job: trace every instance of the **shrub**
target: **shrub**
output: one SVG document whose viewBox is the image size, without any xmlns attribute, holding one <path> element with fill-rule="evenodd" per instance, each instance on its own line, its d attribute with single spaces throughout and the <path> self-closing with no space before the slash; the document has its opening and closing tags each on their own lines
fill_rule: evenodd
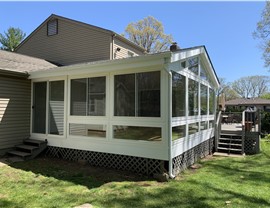
<svg viewBox="0 0 270 208">
<path fill-rule="evenodd" d="M 262 132 L 265 132 L 270 133 L 270 112 L 264 112 L 262 113 L 261 128 Z"/>
</svg>

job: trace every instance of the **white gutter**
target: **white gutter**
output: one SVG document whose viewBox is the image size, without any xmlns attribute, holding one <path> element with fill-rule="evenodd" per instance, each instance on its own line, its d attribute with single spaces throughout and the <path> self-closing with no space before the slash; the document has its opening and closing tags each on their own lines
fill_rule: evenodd
<svg viewBox="0 0 270 208">
<path fill-rule="evenodd" d="M 169 165 L 169 177 L 173 179 L 174 178 L 176 177 L 173 173 L 172 153 L 172 107 L 171 103 L 172 99 L 172 74 L 170 70 L 168 69 L 167 64 L 165 64 L 165 68 L 167 73 L 168 73 L 169 77 L 168 88 L 169 86 L 169 94 L 168 105 L 169 109 L 168 126 L 168 147 Z"/>
</svg>

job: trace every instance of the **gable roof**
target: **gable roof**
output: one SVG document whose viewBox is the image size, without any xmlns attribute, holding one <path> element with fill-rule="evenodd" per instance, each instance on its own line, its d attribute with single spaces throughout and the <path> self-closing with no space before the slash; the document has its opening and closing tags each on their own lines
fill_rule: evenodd
<svg viewBox="0 0 270 208">
<path fill-rule="evenodd" d="M 270 101 L 269 99 L 255 98 L 237 98 L 239 99 L 230 100 L 225 102 L 225 106 L 244 106 L 251 105 L 249 106 L 258 105 L 270 105 Z"/>
<path fill-rule="evenodd" d="M 16 52 L 10 52 L 2 50 L 0 50 L 0 71 L 3 73 L 9 74 L 13 72 L 20 74 L 26 74 L 26 75 L 30 72 L 34 71 L 43 70 L 51 68 L 58 67 L 57 66 L 42 59 L 32 57 L 15 53 Z"/>
<path fill-rule="evenodd" d="M 73 24 L 77 24 L 83 27 L 87 27 L 100 32 L 106 33 L 119 39 L 129 45 L 133 47 L 142 52 L 145 52 L 145 49 L 132 42 L 120 35 L 113 31 L 109 30 L 99 27 L 89 24 L 75 20 L 60 16 L 55 14 L 52 14 L 43 22 L 29 35 L 19 44 L 15 50 L 15 51 L 18 49 L 26 42 L 42 27 L 48 22 L 53 19 L 60 19 L 66 21 L 67 21 Z"/>
</svg>

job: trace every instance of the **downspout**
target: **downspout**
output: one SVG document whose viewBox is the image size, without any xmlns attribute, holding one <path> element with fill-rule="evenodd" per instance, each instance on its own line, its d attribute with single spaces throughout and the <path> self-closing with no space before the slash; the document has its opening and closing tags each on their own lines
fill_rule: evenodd
<svg viewBox="0 0 270 208">
<path fill-rule="evenodd" d="M 111 38 L 112 36 L 111 50 L 111 60 L 115 59 L 114 58 L 114 37 L 117 35 L 115 34 L 116 33 L 112 34 Z"/>
<path fill-rule="evenodd" d="M 176 176 L 173 173 L 172 153 L 172 102 L 171 104 L 172 98 L 172 74 L 168 67 L 166 59 L 165 60 L 165 71 L 168 73 L 169 77 L 168 83 L 169 93 L 168 106 L 169 110 L 168 125 L 168 147 L 169 165 L 169 177 L 173 179 Z"/>
</svg>

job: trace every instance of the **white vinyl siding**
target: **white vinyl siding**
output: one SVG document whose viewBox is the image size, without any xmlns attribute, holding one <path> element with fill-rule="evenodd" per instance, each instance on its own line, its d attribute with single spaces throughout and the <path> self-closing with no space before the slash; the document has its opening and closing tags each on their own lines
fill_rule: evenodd
<svg viewBox="0 0 270 208">
<path fill-rule="evenodd" d="M 133 54 L 133 56 L 137 56 L 142 55 L 144 54 L 140 51 L 135 49 L 129 45 L 116 38 L 114 39 L 113 50 L 113 59 L 119 59 L 124 58 L 131 57 L 131 54 Z M 120 51 L 117 51 L 117 48 L 120 48 Z"/>
</svg>

